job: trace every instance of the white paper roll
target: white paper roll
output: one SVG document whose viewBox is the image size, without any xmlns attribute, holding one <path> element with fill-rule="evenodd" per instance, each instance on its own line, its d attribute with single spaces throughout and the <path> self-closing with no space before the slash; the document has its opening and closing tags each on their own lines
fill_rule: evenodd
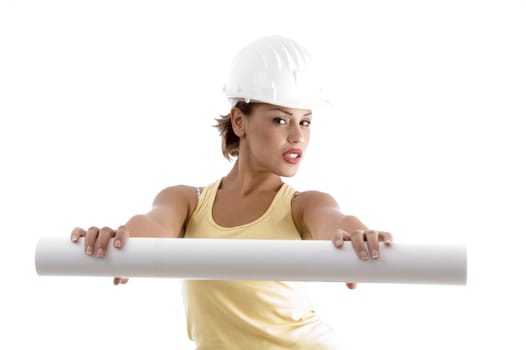
<svg viewBox="0 0 526 350">
<path fill-rule="evenodd" d="M 211 239 L 130 238 L 121 250 L 110 247 L 105 258 L 84 255 L 83 242 L 73 243 L 67 238 L 41 238 L 37 244 L 35 258 L 36 270 L 39 275 L 72 276 L 167 277 L 188 279 L 235 280 L 263 280 L 382 283 L 438 284 L 466 285 L 467 271 L 467 253 L 465 245 L 436 245 L 396 244 L 388 248 L 381 248 L 381 258 L 362 261 L 356 255 L 349 241 L 340 249 L 335 248 L 331 241 L 296 240 L 257 240 Z"/>
</svg>

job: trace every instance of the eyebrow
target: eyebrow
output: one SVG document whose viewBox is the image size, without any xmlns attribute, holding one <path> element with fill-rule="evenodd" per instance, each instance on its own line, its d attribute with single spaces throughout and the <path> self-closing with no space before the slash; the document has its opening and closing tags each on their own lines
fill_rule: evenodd
<svg viewBox="0 0 526 350">
<path fill-rule="evenodd" d="M 268 111 L 276 111 L 274 110 L 280 111 L 290 116 L 294 115 L 290 112 L 284 110 L 280 108 L 272 108 L 267 110 Z M 312 115 L 312 112 L 307 112 L 309 113 L 305 113 L 304 116 L 308 116 Z"/>
</svg>

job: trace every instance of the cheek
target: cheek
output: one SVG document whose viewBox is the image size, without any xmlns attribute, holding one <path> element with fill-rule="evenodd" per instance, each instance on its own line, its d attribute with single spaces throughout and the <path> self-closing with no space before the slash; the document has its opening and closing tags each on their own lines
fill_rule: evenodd
<svg viewBox="0 0 526 350">
<path fill-rule="evenodd" d="M 275 132 L 277 131 L 270 129 L 265 129 L 259 130 L 257 138 L 258 138 L 258 142 L 263 144 L 268 147 L 272 147 L 274 145 L 279 145 L 279 143 L 282 137 L 279 132 Z"/>
<path fill-rule="evenodd" d="M 309 130 L 305 132 L 304 137 L 304 146 L 307 147 L 310 141 L 310 137 L 311 135 L 310 130 Z"/>
</svg>

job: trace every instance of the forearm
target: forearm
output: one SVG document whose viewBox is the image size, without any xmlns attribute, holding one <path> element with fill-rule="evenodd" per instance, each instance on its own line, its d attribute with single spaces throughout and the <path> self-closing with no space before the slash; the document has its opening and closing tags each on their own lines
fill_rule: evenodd
<svg viewBox="0 0 526 350">
<path fill-rule="evenodd" d="M 333 237 L 335 232 L 342 230 L 348 233 L 353 232 L 357 230 L 368 230 L 367 226 L 362 223 L 357 217 L 350 215 L 343 215 L 339 211 L 327 212 L 323 220 L 316 220 L 319 224 L 319 228 L 313 228 L 310 233 L 310 239 L 319 240 L 331 240 Z"/>
<path fill-rule="evenodd" d="M 337 203 L 332 196 L 322 192 L 308 191 L 298 195 L 294 204 L 293 209 L 296 214 L 296 220 L 299 225 L 303 239 L 330 240 L 336 232 L 343 231 L 350 233 L 357 230 L 369 230 L 357 217 L 350 215 L 343 215 Z"/>
</svg>

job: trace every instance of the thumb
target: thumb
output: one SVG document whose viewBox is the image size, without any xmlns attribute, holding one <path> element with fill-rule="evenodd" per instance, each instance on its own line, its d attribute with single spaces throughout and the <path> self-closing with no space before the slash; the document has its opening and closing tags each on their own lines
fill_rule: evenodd
<svg viewBox="0 0 526 350">
<path fill-rule="evenodd" d="M 115 277 L 113 281 L 113 284 L 117 286 L 117 285 L 122 284 L 126 284 L 128 282 L 128 278 L 116 277 Z"/>
<path fill-rule="evenodd" d="M 353 282 L 350 282 L 346 283 L 347 288 L 352 289 L 356 289 L 357 287 L 357 283 Z"/>
</svg>

